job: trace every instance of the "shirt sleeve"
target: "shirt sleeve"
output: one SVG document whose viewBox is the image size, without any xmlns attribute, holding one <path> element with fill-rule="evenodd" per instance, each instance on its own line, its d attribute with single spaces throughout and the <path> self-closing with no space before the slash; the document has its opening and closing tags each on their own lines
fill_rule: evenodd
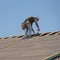
<svg viewBox="0 0 60 60">
<path fill-rule="evenodd" d="M 38 29 L 39 27 L 37 20 L 35 18 L 35 23 L 37 27 Z"/>
</svg>

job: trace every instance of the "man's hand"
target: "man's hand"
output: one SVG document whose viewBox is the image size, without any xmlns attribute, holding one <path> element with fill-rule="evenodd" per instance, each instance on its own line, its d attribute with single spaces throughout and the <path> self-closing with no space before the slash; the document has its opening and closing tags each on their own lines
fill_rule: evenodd
<svg viewBox="0 0 60 60">
<path fill-rule="evenodd" d="M 38 30 L 39 31 L 40 31 L 39 27 Z"/>
</svg>

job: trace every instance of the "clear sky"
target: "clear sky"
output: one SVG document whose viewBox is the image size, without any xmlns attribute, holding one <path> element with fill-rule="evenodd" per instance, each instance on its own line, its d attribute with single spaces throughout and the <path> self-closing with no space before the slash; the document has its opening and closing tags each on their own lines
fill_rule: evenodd
<svg viewBox="0 0 60 60">
<path fill-rule="evenodd" d="M 40 28 L 40 32 L 47 32 L 60 31 L 60 0 L 0 0 L 0 37 L 13 36 L 17 35 L 21 35 L 24 34 L 24 30 L 23 32 L 20 27 L 22 22 L 25 21 L 23 20 L 30 16 L 38 16 L 39 18 L 39 23 L 38 21 Z M 33 25 L 33 27 L 37 33 L 37 29 L 35 25 Z"/>
</svg>

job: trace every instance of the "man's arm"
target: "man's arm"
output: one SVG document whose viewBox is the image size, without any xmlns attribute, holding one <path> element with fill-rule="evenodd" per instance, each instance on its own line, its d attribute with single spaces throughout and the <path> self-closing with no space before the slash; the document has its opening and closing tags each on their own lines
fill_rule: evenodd
<svg viewBox="0 0 60 60">
<path fill-rule="evenodd" d="M 32 26 L 32 30 L 34 34 L 35 32 Z"/>
<path fill-rule="evenodd" d="M 39 32 L 40 30 L 39 26 L 36 19 L 35 22 L 35 23 L 38 29 Z"/>
</svg>

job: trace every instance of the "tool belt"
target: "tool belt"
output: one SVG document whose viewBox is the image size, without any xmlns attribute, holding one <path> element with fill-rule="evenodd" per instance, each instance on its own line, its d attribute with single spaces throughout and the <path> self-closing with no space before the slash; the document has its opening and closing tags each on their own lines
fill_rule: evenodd
<svg viewBox="0 0 60 60">
<path fill-rule="evenodd" d="M 32 24 L 28 21 L 27 21 L 23 23 L 22 23 L 21 27 L 23 31 L 24 30 L 28 27 L 25 25 L 30 24 Z"/>
<path fill-rule="evenodd" d="M 26 27 L 24 23 L 23 22 L 21 26 L 22 30 L 25 30 Z"/>
</svg>

